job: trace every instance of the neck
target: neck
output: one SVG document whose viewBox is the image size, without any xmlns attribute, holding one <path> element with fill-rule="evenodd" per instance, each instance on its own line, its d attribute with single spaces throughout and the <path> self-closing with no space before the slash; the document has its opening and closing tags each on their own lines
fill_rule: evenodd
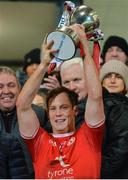
<svg viewBox="0 0 128 180">
<path fill-rule="evenodd" d="M 1 113 L 5 114 L 9 113 L 13 113 L 15 111 L 15 107 L 12 109 L 0 109 Z"/>
</svg>

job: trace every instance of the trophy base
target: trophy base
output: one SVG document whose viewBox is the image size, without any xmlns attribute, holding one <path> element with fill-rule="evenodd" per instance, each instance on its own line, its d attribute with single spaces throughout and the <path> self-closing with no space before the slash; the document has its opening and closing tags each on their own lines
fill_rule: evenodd
<svg viewBox="0 0 128 180">
<path fill-rule="evenodd" d="M 56 30 L 56 31 L 49 33 L 46 38 L 47 42 L 51 41 L 52 40 L 54 41 L 53 48 L 53 49 L 58 50 L 60 50 L 56 53 L 54 53 L 54 56 L 59 59 L 64 61 L 70 59 L 75 55 L 76 51 L 76 46 L 74 41 L 72 37 L 64 32 L 60 30 Z"/>
</svg>

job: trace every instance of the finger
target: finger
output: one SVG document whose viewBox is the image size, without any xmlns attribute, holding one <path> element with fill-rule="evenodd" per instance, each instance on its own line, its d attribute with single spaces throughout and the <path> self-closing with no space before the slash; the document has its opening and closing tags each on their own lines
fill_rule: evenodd
<svg viewBox="0 0 128 180">
<path fill-rule="evenodd" d="M 49 49 L 51 49 L 54 43 L 54 41 L 52 40 L 48 41 L 47 42 L 46 47 Z"/>
<path fill-rule="evenodd" d="M 51 48 L 50 53 L 52 53 L 53 54 L 58 52 L 60 50 L 52 49 Z"/>
<path fill-rule="evenodd" d="M 54 86 L 50 83 L 45 83 L 43 84 L 46 89 L 51 90 L 55 88 L 55 86 Z"/>
<path fill-rule="evenodd" d="M 54 84 L 55 86 L 56 82 L 56 81 L 52 79 L 48 78 L 44 78 L 44 81 L 48 83 Z"/>
<path fill-rule="evenodd" d="M 45 82 L 42 86 L 44 88 L 48 90 L 49 90 L 49 88 L 46 84 Z"/>
<path fill-rule="evenodd" d="M 42 46 L 45 46 L 46 44 L 47 48 L 51 48 L 53 46 L 54 42 L 53 40 L 48 41 L 47 38 L 49 34 L 47 33 L 45 37 L 44 38 L 44 42 L 43 40 Z"/>
<path fill-rule="evenodd" d="M 47 44 L 47 42 L 48 32 L 44 38 L 43 44 Z"/>
<path fill-rule="evenodd" d="M 76 32 L 80 31 L 81 30 L 85 30 L 85 27 L 83 25 L 75 23 L 76 24 L 74 24 L 68 27 L 71 29 Z"/>
<path fill-rule="evenodd" d="M 56 82 L 58 81 L 55 75 L 51 76 L 49 74 L 48 78 Z"/>
</svg>

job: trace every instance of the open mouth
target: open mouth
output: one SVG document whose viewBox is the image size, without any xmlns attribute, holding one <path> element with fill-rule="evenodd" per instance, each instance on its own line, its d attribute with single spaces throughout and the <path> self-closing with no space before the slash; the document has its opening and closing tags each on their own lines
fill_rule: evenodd
<svg viewBox="0 0 128 180">
<path fill-rule="evenodd" d="M 13 97 L 14 96 L 2 96 L 1 99 L 4 103 L 8 103 L 8 102 L 12 101 Z"/>
<path fill-rule="evenodd" d="M 65 119 L 58 119 L 54 121 L 57 123 L 61 123 L 65 122 Z"/>
<path fill-rule="evenodd" d="M 6 99 L 4 100 L 8 99 L 6 100 L 11 99 L 15 96 L 14 95 L 10 93 L 11 94 L 5 94 L 1 95 L 1 99 Z"/>
</svg>

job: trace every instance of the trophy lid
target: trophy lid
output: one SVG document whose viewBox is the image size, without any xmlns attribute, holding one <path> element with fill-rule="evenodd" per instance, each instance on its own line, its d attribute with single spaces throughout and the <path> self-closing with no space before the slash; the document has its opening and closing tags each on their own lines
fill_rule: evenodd
<svg viewBox="0 0 128 180">
<path fill-rule="evenodd" d="M 94 29 L 100 28 L 99 27 L 100 23 L 99 18 L 97 14 L 92 8 L 85 5 L 81 5 L 81 6 L 76 7 L 74 11 L 72 13 L 70 17 L 70 24 L 74 24 L 75 23 L 84 25 L 85 29 L 85 32 L 88 34 L 94 31 Z"/>
</svg>

